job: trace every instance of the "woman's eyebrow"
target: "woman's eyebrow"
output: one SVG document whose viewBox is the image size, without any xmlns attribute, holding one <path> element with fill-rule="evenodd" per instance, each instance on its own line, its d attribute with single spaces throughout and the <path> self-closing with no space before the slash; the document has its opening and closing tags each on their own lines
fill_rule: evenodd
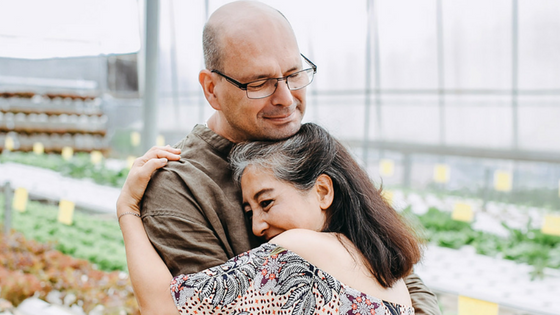
<svg viewBox="0 0 560 315">
<path fill-rule="evenodd" d="M 257 200 L 262 194 L 273 191 L 275 189 L 271 188 L 263 188 L 253 195 L 252 200 Z M 242 206 L 242 207 L 245 212 L 245 210 L 248 206 L 250 209 L 250 205 L 248 201 L 243 201 Z"/>
<path fill-rule="evenodd" d="M 256 193 L 255 194 L 253 197 L 253 200 L 257 200 L 262 194 L 273 191 L 275 189 L 271 188 L 264 188 L 262 189 Z"/>
</svg>

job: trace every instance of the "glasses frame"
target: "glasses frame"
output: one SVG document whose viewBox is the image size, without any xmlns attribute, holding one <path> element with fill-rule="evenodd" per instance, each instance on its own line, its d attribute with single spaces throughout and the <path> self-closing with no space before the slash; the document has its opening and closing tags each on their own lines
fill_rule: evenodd
<svg viewBox="0 0 560 315">
<path fill-rule="evenodd" d="M 274 90 L 271 94 L 265 96 L 259 97 L 249 97 L 248 92 L 248 85 L 259 81 L 263 81 L 264 79 L 257 80 L 246 83 L 242 83 L 224 74 L 218 70 L 213 69 L 215 70 L 211 70 L 212 73 L 216 73 L 224 78 L 230 83 L 240 89 L 246 91 L 247 98 L 254 99 L 259 99 L 268 97 L 276 92 L 277 83 Z M 315 64 L 302 54 L 300 54 L 304 59 L 312 68 L 306 68 L 283 77 L 273 78 L 269 78 L 265 80 L 276 79 L 278 83 L 278 81 L 283 80 L 287 83 L 289 78 L 295 74 L 312 69 L 313 71 L 313 78 L 317 71 L 317 67 Z M 303 88 L 311 84 L 313 80 L 311 80 L 308 84 L 299 88 L 295 89 L 290 89 L 288 84 L 288 88 L 293 91 L 294 90 L 298 90 Z"/>
</svg>

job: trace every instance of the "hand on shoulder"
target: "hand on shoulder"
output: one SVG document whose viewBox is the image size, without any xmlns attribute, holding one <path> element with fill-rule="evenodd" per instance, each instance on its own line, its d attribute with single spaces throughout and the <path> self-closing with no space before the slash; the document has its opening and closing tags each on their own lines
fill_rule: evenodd
<svg viewBox="0 0 560 315">
<path fill-rule="evenodd" d="M 137 158 L 130 170 L 117 201 L 117 215 L 130 211 L 140 213 L 138 205 L 144 193 L 152 174 L 158 169 L 166 165 L 169 160 L 180 160 L 180 149 L 176 149 L 169 146 L 154 146 L 141 157 Z"/>
</svg>

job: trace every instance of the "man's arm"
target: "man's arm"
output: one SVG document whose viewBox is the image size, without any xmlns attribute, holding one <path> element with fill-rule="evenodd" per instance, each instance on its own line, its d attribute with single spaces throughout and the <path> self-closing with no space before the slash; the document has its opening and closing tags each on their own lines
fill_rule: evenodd
<svg viewBox="0 0 560 315">
<path fill-rule="evenodd" d="M 411 273 L 408 277 L 405 278 L 405 282 L 409 291 L 413 306 L 415 310 L 415 315 L 442 315 L 438 304 L 437 298 L 434 293 L 430 291 L 430 290 L 415 273 Z"/>
<path fill-rule="evenodd" d="M 224 263 L 232 254 L 229 245 L 224 242 L 225 236 L 220 234 L 221 222 L 215 213 L 201 207 L 183 180 L 174 171 L 163 169 L 154 174 L 146 190 L 142 203 L 142 218 L 147 235 L 155 248 L 164 261 L 173 276 L 197 272 Z"/>
</svg>

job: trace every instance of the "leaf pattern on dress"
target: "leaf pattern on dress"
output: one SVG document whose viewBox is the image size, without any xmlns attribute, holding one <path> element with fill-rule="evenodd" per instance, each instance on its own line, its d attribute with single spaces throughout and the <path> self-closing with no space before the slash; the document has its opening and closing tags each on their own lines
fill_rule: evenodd
<svg viewBox="0 0 560 315">
<path fill-rule="evenodd" d="M 385 311 L 384 305 L 382 300 L 371 297 L 361 292 L 351 288 L 346 287 L 344 291 L 341 296 L 340 313 L 345 315 L 364 314 L 387 315 Z"/>
<path fill-rule="evenodd" d="M 210 268 L 204 272 L 197 273 L 186 277 L 179 286 L 178 291 L 187 288 L 194 288 L 199 290 L 198 297 L 200 300 L 211 299 L 213 307 L 229 304 L 239 296 L 246 292 L 250 285 L 249 279 L 255 278 L 257 270 L 266 258 L 266 255 L 262 255 L 262 251 L 255 251 L 255 254 L 248 253 L 242 254 L 229 260 L 224 264 L 219 266 Z M 274 248 L 265 248 L 264 252 L 268 252 Z M 184 294 L 181 294 L 178 298 L 185 299 Z"/>
<path fill-rule="evenodd" d="M 329 275 L 325 273 L 298 255 L 290 251 L 286 251 L 279 255 L 278 260 L 283 265 L 279 272 L 278 280 L 279 294 L 285 294 L 289 292 L 287 301 L 282 307 L 282 309 L 288 309 L 294 307 L 292 314 L 296 314 L 309 315 L 314 313 L 316 306 L 316 299 L 314 293 L 314 289 L 320 294 L 324 302 L 331 301 L 333 289 L 337 294 L 340 290 L 340 283 Z M 329 287 L 329 282 L 339 284 Z"/>
<path fill-rule="evenodd" d="M 316 267 L 297 254 L 276 245 L 266 243 L 257 248 L 233 258 L 224 264 L 195 274 L 178 276 L 173 279 L 170 286 L 172 295 L 181 314 L 191 314 L 192 307 L 198 307 L 200 314 L 248 314 L 257 313 L 253 307 L 262 307 L 269 313 L 270 301 L 282 301 L 271 308 L 278 312 L 284 312 L 294 315 L 310 315 L 321 309 L 346 315 L 366 314 L 387 315 L 414 315 L 414 308 L 381 300 L 346 286 L 327 273 Z M 241 308 L 235 307 L 241 303 Z M 251 304 L 251 310 L 246 308 Z"/>
</svg>

